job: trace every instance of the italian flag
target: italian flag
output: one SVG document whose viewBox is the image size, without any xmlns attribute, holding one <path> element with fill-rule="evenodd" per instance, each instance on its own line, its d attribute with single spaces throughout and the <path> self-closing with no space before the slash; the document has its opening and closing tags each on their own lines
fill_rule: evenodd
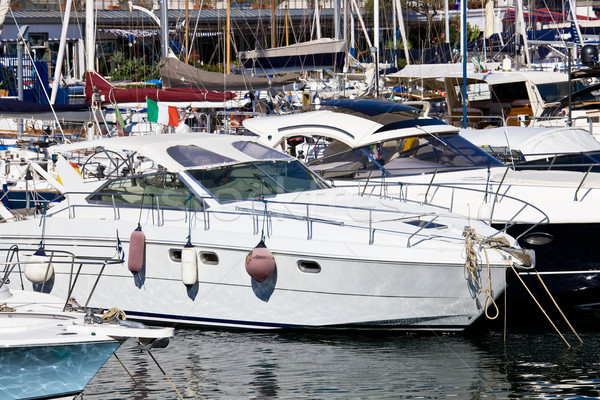
<svg viewBox="0 0 600 400">
<path fill-rule="evenodd" d="M 179 115 L 176 107 L 166 104 L 157 102 L 148 98 L 147 99 L 148 121 L 153 122 L 159 123 L 164 125 L 175 126 L 175 127 L 179 125 Z"/>
</svg>

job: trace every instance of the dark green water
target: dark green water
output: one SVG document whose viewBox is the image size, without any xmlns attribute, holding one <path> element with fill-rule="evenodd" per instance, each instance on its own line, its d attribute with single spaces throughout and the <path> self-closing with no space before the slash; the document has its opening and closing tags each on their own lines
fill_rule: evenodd
<svg viewBox="0 0 600 400">
<path fill-rule="evenodd" d="M 584 342 L 580 344 L 572 333 L 564 335 L 572 347 L 568 347 L 556 332 L 544 329 L 534 333 L 531 329 L 508 333 L 505 342 L 502 330 L 481 329 L 467 334 L 447 335 L 278 333 L 178 330 L 167 349 L 153 349 L 153 355 L 185 399 L 384 399 L 508 399 L 512 398 L 579 399 L 600 397 L 600 328 L 595 331 L 593 322 L 589 322 L 580 334 Z M 109 361 L 84 391 L 83 399 L 178 399 L 178 395 L 148 354 L 137 351 L 134 342 L 128 341 L 117 353 L 137 381 L 137 387 L 114 357 Z"/>
</svg>

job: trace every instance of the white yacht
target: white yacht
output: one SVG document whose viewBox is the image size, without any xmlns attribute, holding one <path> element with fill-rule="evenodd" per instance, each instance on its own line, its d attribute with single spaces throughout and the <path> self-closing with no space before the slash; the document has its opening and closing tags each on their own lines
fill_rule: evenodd
<svg viewBox="0 0 600 400">
<path fill-rule="evenodd" d="M 461 331 L 486 312 L 494 314 L 492 303 L 503 291 L 507 266 L 532 266 L 534 255 L 515 246 L 513 239 L 483 223 L 414 202 L 391 201 L 349 193 L 346 189 L 333 189 L 296 159 L 259 143 L 253 138 L 225 135 L 194 134 L 125 137 L 69 144 L 55 148 L 56 169 L 65 189 L 65 200 L 50 207 L 45 214 L 2 224 L 1 256 L 16 261 L 15 248 L 30 259 L 44 252 L 43 266 L 27 280 L 18 274 L 28 266 L 15 261 L 9 274 L 11 285 L 23 285 L 29 290 L 65 293 L 86 298 L 93 307 L 113 305 L 125 311 L 130 318 L 159 323 L 266 329 L 291 328 L 368 328 Z M 102 179 L 84 179 L 62 155 L 86 153 L 103 163 L 110 159 L 112 164 L 102 167 Z M 122 262 L 81 269 L 61 256 L 60 250 L 74 254 L 84 251 L 101 258 L 119 255 L 122 247 Z"/>
<path fill-rule="evenodd" d="M 459 135 L 459 129 L 446 124 L 440 120 L 420 116 L 418 110 L 399 103 L 370 100 L 338 100 L 323 103 L 321 110 L 291 115 L 248 119 L 243 125 L 258 137 L 260 141 L 273 147 L 288 146 L 323 146 L 307 164 L 313 170 L 338 187 L 349 187 L 352 192 L 405 199 L 441 206 L 469 217 L 487 221 L 517 238 L 521 246 L 535 250 L 537 269 L 552 293 L 564 304 L 585 305 L 596 303 L 600 288 L 600 257 L 593 250 L 600 234 L 600 174 L 587 170 L 545 170 L 519 169 L 501 163 Z M 546 298 L 546 292 L 534 274 L 526 271 L 520 273 L 530 287 Z M 554 137 L 565 141 L 564 135 L 555 130 Z M 588 133 L 584 142 L 589 143 L 594 140 Z M 516 290 L 528 298 L 526 291 Z"/>
</svg>

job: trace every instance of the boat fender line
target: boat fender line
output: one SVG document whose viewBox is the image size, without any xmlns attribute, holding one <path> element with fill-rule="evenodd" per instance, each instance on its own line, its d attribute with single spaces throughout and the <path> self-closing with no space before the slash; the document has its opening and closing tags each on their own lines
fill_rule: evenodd
<svg viewBox="0 0 600 400">
<path fill-rule="evenodd" d="M 136 273 L 141 271 L 144 264 L 145 254 L 145 235 L 142 230 L 139 223 L 138 226 L 132 233 L 130 237 L 129 251 L 128 264 L 128 269 L 132 272 Z"/>
<path fill-rule="evenodd" d="M 54 275 L 54 267 L 51 261 L 52 257 L 47 255 L 43 247 L 39 247 L 37 251 L 28 258 L 24 267 L 24 272 L 27 279 L 34 284 L 41 284 L 46 282 Z"/>
<path fill-rule="evenodd" d="M 248 274 L 255 280 L 260 283 L 264 282 L 274 271 L 276 265 L 275 260 L 270 250 L 266 246 L 262 239 L 255 248 L 250 251 L 246 257 L 245 267 Z"/>
<path fill-rule="evenodd" d="M 181 278 L 183 283 L 187 286 L 193 285 L 197 283 L 198 279 L 198 260 L 196 248 L 188 241 L 182 250 L 181 255 Z"/>
</svg>

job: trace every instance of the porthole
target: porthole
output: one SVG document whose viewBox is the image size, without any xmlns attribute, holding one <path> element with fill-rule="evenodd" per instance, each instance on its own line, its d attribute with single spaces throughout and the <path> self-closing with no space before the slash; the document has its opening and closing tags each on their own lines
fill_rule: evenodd
<svg viewBox="0 0 600 400">
<path fill-rule="evenodd" d="M 169 258 L 174 262 L 181 262 L 181 256 L 182 252 L 181 249 L 170 249 L 169 252 Z"/>
<path fill-rule="evenodd" d="M 219 259 L 217 254 L 213 252 L 200 252 L 200 259 L 203 264 L 210 265 L 216 265 L 219 263 Z"/>
<path fill-rule="evenodd" d="M 527 244 L 540 246 L 545 245 L 551 243 L 554 239 L 554 237 L 550 234 L 543 232 L 534 232 L 527 234 L 523 239 Z"/>
<path fill-rule="evenodd" d="M 299 260 L 298 262 L 298 266 L 301 271 L 307 273 L 318 273 L 322 270 L 320 266 L 317 262 L 304 260 Z"/>
</svg>

